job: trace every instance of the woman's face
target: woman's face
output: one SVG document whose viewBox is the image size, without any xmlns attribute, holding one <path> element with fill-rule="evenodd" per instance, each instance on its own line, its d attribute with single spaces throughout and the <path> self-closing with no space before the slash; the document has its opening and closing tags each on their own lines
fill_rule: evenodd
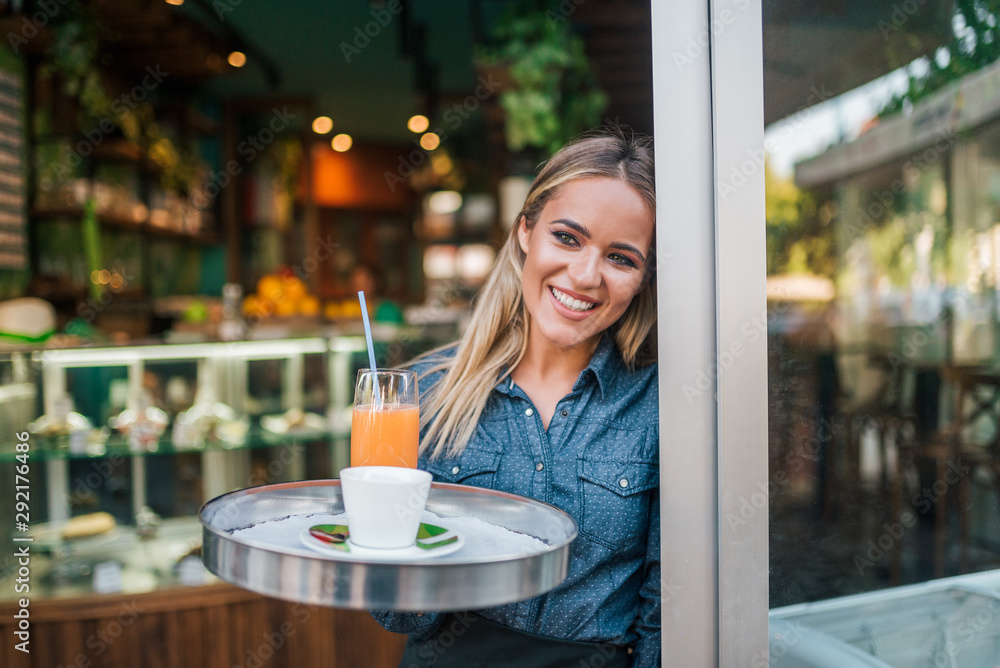
<svg viewBox="0 0 1000 668">
<path fill-rule="evenodd" d="M 563 185 L 543 209 L 536 224 L 528 230 L 524 217 L 520 220 L 517 232 L 519 244 L 526 255 L 522 276 L 522 289 L 531 321 L 531 330 L 560 347 L 570 349 L 585 345 L 595 345 L 600 334 L 619 319 L 643 286 L 647 263 L 655 261 L 650 255 L 654 226 L 653 213 L 638 192 L 624 182 L 616 179 L 598 177 L 576 179 Z"/>
</svg>

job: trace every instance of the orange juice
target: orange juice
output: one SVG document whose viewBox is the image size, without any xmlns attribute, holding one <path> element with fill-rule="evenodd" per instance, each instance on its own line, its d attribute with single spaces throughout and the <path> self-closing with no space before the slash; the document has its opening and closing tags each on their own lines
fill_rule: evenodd
<svg viewBox="0 0 1000 668">
<path fill-rule="evenodd" d="M 392 466 L 416 468 L 417 462 L 419 419 L 418 407 L 410 404 L 397 404 L 385 405 L 380 409 L 373 409 L 372 404 L 353 407 L 351 438 L 351 466 Z"/>
</svg>

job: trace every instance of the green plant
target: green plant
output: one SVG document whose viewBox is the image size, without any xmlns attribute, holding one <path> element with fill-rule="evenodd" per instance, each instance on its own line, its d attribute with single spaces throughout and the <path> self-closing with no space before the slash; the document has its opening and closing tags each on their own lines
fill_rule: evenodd
<svg viewBox="0 0 1000 668">
<path fill-rule="evenodd" d="M 878 115 L 885 117 L 897 113 L 950 83 L 997 60 L 1000 56 L 1000 0 L 957 0 L 954 7 L 951 24 L 952 36 L 949 43 L 939 48 L 933 57 L 925 59 L 926 68 L 911 72 L 907 90 L 891 98 Z"/>
<path fill-rule="evenodd" d="M 105 90 L 98 65 L 100 53 L 100 27 L 91 10 L 77 3 L 70 3 L 62 17 L 53 24 L 53 39 L 46 53 L 46 60 L 43 66 L 43 72 L 49 75 L 58 74 L 61 78 L 63 92 L 66 96 L 78 100 L 87 122 L 97 121 L 111 114 L 111 100 Z"/>
<path fill-rule="evenodd" d="M 536 1 L 519 2 L 498 23 L 492 35 L 498 46 L 480 49 L 480 60 L 486 66 L 506 66 L 513 86 L 501 92 L 499 101 L 506 114 L 506 142 L 510 150 L 517 151 L 533 148 L 552 154 L 577 134 L 598 124 L 607 103 L 606 95 L 598 86 L 596 77 L 585 54 L 583 40 L 572 32 L 568 20 L 554 20 L 550 2 Z"/>
<path fill-rule="evenodd" d="M 767 274 L 794 273 L 810 273 L 831 277 L 836 269 L 836 258 L 833 238 L 834 227 L 829 224 L 832 214 L 831 209 L 819 210 L 813 195 L 798 188 L 791 179 L 776 174 L 770 167 L 770 161 L 766 159 L 764 168 L 767 259 Z"/>
<path fill-rule="evenodd" d="M 104 119 L 110 120 L 121 132 L 124 137 L 140 146 L 151 162 L 159 167 L 162 185 L 168 190 L 188 193 L 197 186 L 205 170 L 195 151 L 178 149 L 156 121 L 154 107 L 148 102 L 115 105 L 106 88 L 100 67 L 102 56 L 101 43 L 104 36 L 99 23 L 92 9 L 77 2 L 71 2 L 52 22 L 53 39 L 46 52 L 43 73 L 49 76 L 58 75 L 62 85 L 62 91 L 66 96 L 79 102 L 81 114 L 80 130 L 93 128 Z"/>
</svg>

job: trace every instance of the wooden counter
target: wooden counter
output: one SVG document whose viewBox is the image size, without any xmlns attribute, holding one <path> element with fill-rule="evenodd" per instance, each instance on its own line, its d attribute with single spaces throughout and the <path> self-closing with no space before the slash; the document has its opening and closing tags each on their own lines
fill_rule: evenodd
<svg viewBox="0 0 1000 668">
<path fill-rule="evenodd" d="M 367 612 L 314 607 L 267 598 L 222 583 L 200 587 L 171 589 L 136 595 L 91 596 L 86 598 L 35 600 L 30 601 L 30 655 L 15 650 L 17 602 L 0 603 L 0 665 L 10 668 L 233 668 L 323 667 L 328 668 L 396 668 L 407 637 L 384 631 Z"/>
</svg>

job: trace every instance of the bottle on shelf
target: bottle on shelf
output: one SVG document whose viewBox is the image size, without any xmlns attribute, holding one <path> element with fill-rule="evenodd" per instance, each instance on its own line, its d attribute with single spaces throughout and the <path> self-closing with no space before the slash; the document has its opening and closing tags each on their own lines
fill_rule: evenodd
<svg viewBox="0 0 1000 668">
<path fill-rule="evenodd" d="M 237 283 L 226 283 L 222 288 L 223 300 L 223 317 L 218 330 L 220 339 L 224 341 L 232 341 L 244 338 L 245 324 L 240 314 L 242 299 L 242 287 Z"/>
</svg>

